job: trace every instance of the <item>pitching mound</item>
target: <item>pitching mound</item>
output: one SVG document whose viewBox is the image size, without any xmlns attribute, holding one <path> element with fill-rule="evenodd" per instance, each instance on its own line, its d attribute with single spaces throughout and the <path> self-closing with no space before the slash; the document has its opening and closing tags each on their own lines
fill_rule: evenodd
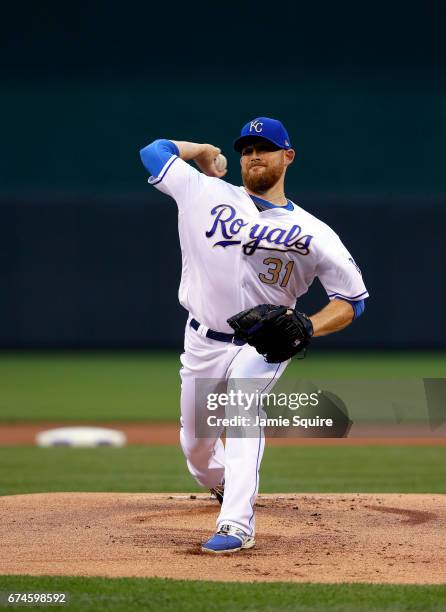
<svg viewBox="0 0 446 612">
<path fill-rule="evenodd" d="M 257 500 L 257 548 L 229 555 L 212 555 L 201 553 L 199 544 L 213 532 L 219 505 L 205 495 L 133 494 L 101 493 L 58 493 L 0 497 L 0 574 L 65 575 L 118 577 L 129 576 L 236 581 L 283 581 L 405 583 L 429 584 L 444 583 L 446 578 L 446 497 L 441 495 L 363 494 L 261 495 Z"/>
</svg>

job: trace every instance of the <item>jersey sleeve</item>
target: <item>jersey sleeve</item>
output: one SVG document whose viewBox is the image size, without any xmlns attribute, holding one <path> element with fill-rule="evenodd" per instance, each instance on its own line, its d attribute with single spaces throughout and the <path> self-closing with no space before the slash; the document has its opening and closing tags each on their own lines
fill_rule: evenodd
<svg viewBox="0 0 446 612">
<path fill-rule="evenodd" d="M 166 140 L 157 140 L 152 143 L 140 151 L 141 160 L 146 169 L 151 173 L 148 182 L 162 192 L 174 198 L 180 208 L 181 207 L 200 193 L 203 187 L 205 176 L 178 156 L 178 149 L 173 142 Z"/>
<path fill-rule="evenodd" d="M 317 268 L 317 275 L 323 286 L 330 300 L 337 298 L 344 299 L 350 301 L 359 301 L 363 300 L 369 296 L 362 277 L 362 273 L 351 255 L 337 235 L 333 233 L 325 243 L 322 255 Z"/>
</svg>

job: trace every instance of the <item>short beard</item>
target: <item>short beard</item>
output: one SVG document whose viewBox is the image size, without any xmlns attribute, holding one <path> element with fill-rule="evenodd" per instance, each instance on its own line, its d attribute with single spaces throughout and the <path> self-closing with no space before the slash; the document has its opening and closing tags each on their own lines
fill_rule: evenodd
<svg viewBox="0 0 446 612">
<path fill-rule="evenodd" d="M 250 174 L 249 168 L 242 172 L 242 177 L 245 187 L 254 193 L 261 195 L 265 193 L 277 183 L 281 177 L 283 172 L 283 167 L 280 165 L 270 167 L 263 167 L 265 168 L 263 172 L 259 174 Z"/>
</svg>

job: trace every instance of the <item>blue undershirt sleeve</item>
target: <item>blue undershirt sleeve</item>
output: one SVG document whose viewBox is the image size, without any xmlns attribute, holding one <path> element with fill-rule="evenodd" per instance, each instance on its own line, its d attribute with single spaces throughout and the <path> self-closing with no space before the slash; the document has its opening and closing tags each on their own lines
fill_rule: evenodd
<svg viewBox="0 0 446 612">
<path fill-rule="evenodd" d="M 179 156 L 178 146 L 171 141 L 166 139 L 159 139 L 140 150 L 140 154 L 141 160 L 144 166 L 152 176 L 158 176 L 162 169 L 170 158 L 174 155 Z"/>
<path fill-rule="evenodd" d="M 365 309 L 365 300 L 353 301 L 347 300 L 343 300 L 349 303 L 352 307 L 354 312 L 354 316 L 353 319 L 357 319 L 361 316 Z"/>
</svg>

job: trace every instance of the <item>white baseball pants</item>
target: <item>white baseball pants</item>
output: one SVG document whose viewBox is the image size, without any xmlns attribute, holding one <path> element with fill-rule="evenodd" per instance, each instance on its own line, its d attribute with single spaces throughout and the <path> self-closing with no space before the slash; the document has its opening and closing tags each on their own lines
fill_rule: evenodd
<svg viewBox="0 0 446 612">
<path fill-rule="evenodd" d="M 248 437 L 227 437 L 225 446 L 220 438 L 223 428 L 218 429 L 213 437 L 196 437 L 195 419 L 206 419 L 211 413 L 204 401 L 196 399 L 195 386 L 195 379 L 222 379 L 227 382 L 217 386 L 216 381 L 209 381 L 208 392 L 225 393 L 232 382 L 228 379 L 236 379 L 239 388 L 241 379 L 265 379 L 265 384 L 261 392 L 269 392 L 283 372 L 289 362 L 278 364 L 270 364 L 252 347 L 248 345 L 240 346 L 207 338 L 191 328 L 188 320 L 185 333 L 185 350 L 181 357 L 181 423 L 180 440 L 190 473 L 201 486 L 211 489 L 225 480 L 224 500 L 217 521 L 217 529 L 224 522 L 240 528 L 249 535 L 253 535 L 255 531 L 255 513 L 254 508 L 259 486 L 259 469 L 263 454 L 265 441 L 262 427 L 251 428 Z M 263 411 L 258 407 L 259 414 L 264 416 Z M 249 380 L 246 380 L 246 388 L 249 389 Z"/>
</svg>

